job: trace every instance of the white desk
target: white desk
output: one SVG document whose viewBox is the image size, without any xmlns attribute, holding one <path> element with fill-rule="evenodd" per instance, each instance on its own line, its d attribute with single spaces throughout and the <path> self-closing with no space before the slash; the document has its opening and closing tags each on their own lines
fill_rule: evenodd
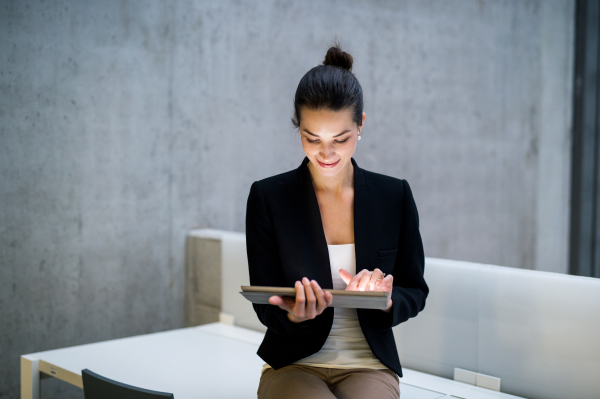
<svg viewBox="0 0 600 399">
<path fill-rule="evenodd" d="M 81 370 L 87 368 L 110 379 L 147 389 L 173 393 L 175 399 L 210 398 L 255 398 L 263 362 L 255 353 L 263 337 L 263 333 L 221 323 L 213 323 L 205 325 L 168 331 L 30 354 L 21 356 L 21 399 L 39 399 L 40 373 L 57 378 L 82 388 Z M 516 399 L 517 397 L 414 371 L 404 368 L 400 387 L 402 399 L 435 399 L 453 396 L 468 399 Z"/>
</svg>

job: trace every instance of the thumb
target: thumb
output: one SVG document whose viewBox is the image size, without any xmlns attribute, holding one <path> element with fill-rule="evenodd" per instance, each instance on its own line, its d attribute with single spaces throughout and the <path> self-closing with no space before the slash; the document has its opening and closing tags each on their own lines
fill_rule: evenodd
<svg viewBox="0 0 600 399">
<path fill-rule="evenodd" d="M 344 269 L 340 269 L 339 272 L 340 276 L 345 283 L 347 284 L 351 281 L 352 277 L 350 273 L 346 270 Z"/>
<path fill-rule="evenodd" d="M 278 306 L 282 304 L 283 303 L 283 299 L 281 297 L 277 296 L 271 296 L 269 299 L 269 303 L 273 305 Z"/>
<path fill-rule="evenodd" d="M 271 296 L 269 299 L 269 303 L 273 305 L 277 306 L 286 311 L 290 312 L 293 308 L 295 300 L 292 299 L 288 297 L 283 297 L 275 295 L 276 296 Z"/>
</svg>

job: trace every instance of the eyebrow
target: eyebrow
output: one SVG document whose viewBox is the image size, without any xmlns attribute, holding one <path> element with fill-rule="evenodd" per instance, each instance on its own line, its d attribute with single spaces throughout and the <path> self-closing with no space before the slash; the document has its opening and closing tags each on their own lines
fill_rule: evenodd
<svg viewBox="0 0 600 399">
<path fill-rule="evenodd" d="M 352 131 L 348 129 L 340 133 L 335 136 L 332 137 L 335 137 L 333 138 L 338 137 L 346 133 L 350 132 Z M 319 137 L 319 136 L 311 132 L 306 129 L 303 129 L 304 131 L 310 135 L 317 137 Z"/>
</svg>

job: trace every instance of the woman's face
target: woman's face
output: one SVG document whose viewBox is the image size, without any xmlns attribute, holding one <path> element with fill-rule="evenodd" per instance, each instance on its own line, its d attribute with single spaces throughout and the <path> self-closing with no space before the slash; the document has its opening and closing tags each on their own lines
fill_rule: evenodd
<svg viewBox="0 0 600 399">
<path fill-rule="evenodd" d="M 351 162 L 351 158 L 355 151 L 358 134 L 361 128 L 352 119 L 352 109 L 346 109 L 338 111 L 334 111 L 323 109 L 319 110 L 301 109 L 300 133 L 303 150 L 316 170 L 324 176 L 333 176 L 344 170 Z M 363 112 L 363 126 L 365 115 Z"/>
</svg>

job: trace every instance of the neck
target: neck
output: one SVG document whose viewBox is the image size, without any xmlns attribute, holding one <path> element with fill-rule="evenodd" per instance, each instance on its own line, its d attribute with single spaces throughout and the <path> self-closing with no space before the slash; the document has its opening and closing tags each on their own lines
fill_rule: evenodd
<svg viewBox="0 0 600 399">
<path fill-rule="evenodd" d="M 347 164 L 344 170 L 334 176 L 324 176 L 316 170 L 316 168 L 310 161 L 307 165 L 309 170 L 314 188 L 316 192 L 324 192 L 334 194 L 338 194 L 347 189 L 354 187 L 354 165 L 350 162 Z"/>
</svg>

